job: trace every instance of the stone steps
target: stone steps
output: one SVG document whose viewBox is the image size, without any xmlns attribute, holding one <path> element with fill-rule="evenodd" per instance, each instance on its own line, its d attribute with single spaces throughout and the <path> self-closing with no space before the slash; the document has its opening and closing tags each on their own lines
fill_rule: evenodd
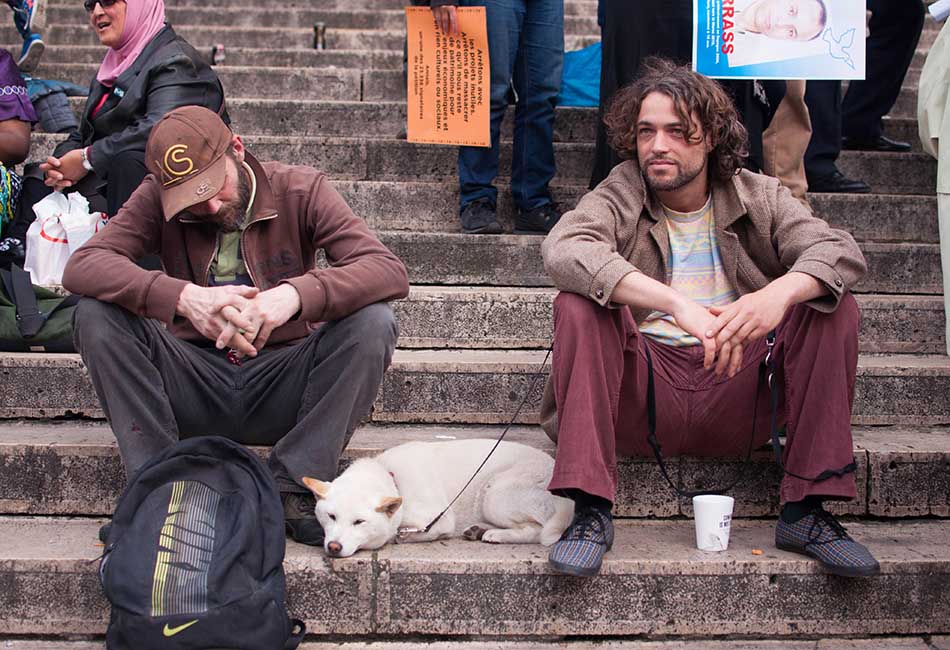
<svg viewBox="0 0 950 650">
<path fill-rule="evenodd" d="M 0 421 L 0 515 L 110 516 L 125 479 L 113 436 L 106 423 Z M 853 502 L 828 504 L 837 514 L 881 518 L 932 516 L 950 518 L 950 428 L 856 427 L 854 433 L 858 496 Z M 781 472 L 773 461 L 770 447 L 754 452 L 750 470 L 743 467 L 742 459 L 669 458 L 670 474 L 683 490 L 712 489 L 732 483 L 739 476 L 744 476 L 730 492 L 736 499 L 736 517 L 777 516 Z M 653 458 L 622 458 L 618 466 L 618 490 L 614 511 L 617 516 L 643 518 L 692 516 L 691 501 L 676 496 L 666 484 Z M 499 437 L 501 426 L 389 425 L 370 424 L 359 428 L 344 452 L 342 463 L 378 454 L 388 448 L 405 442 Z M 505 438 L 554 453 L 554 446 L 537 426 L 514 426 Z M 265 456 L 270 450 L 258 446 L 255 451 Z"/>
<path fill-rule="evenodd" d="M 335 67 L 359 69 L 401 70 L 403 63 L 403 50 L 315 50 L 311 47 L 278 49 L 273 47 L 265 49 L 226 45 L 225 60 L 217 66 L 222 68 L 233 66 L 294 67 Z M 87 64 L 90 70 L 98 69 L 103 57 L 103 46 L 98 45 L 57 45 L 46 50 L 36 76 L 43 78 L 60 78 L 59 64 Z M 210 58 L 210 47 L 204 47 L 200 52 Z M 85 79 L 86 83 L 91 78 L 90 74 Z"/>
<path fill-rule="evenodd" d="M 536 424 L 543 384 L 536 374 L 544 357 L 544 351 L 494 350 L 420 350 L 398 349 L 383 383 L 371 417 L 377 423 L 429 423 L 494 424 L 507 422 L 529 388 L 530 394 L 517 421 Z M 926 426 L 950 423 L 950 360 L 944 355 L 860 355 L 852 423 L 860 425 L 883 425 Z M 102 417 L 101 409 L 77 354 L 5 353 L 0 355 L 0 373 L 7 388 L 0 396 L 0 418 Z"/>
<path fill-rule="evenodd" d="M 477 236 L 455 234 L 390 231 L 379 233 L 381 240 L 407 264 L 411 282 L 416 284 L 459 285 L 549 286 L 551 282 L 542 267 L 540 252 L 542 237 L 513 235 Z M 939 261 L 939 246 L 934 244 L 896 244 L 862 243 L 861 247 L 868 262 L 869 274 L 853 289 L 858 292 L 873 293 L 893 293 L 938 294 L 942 292 Z"/>
<path fill-rule="evenodd" d="M 290 26 L 278 29 L 271 27 L 236 27 L 221 25 L 198 25 L 181 23 L 173 25 L 175 31 L 199 50 L 216 43 L 254 48 L 273 48 L 278 41 L 290 48 L 312 48 L 314 44 L 314 32 L 312 24 L 298 27 Z M 373 30 L 337 28 L 326 30 L 325 49 L 388 50 L 402 50 L 405 39 L 405 29 Z M 49 48 L 63 45 L 95 45 L 99 43 L 98 38 L 91 28 L 83 22 L 48 26 L 43 33 L 43 38 Z M 565 50 L 580 49 L 600 40 L 597 34 L 571 34 L 565 36 Z M 16 43 L 19 38 L 14 27 L 4 24 L 0 29 L 0 43 Z"/>
<path fill-rule="evenodd" d="M 411 230 L 417 232 L 460 232 L 458 216 L 458 182 L 361 181 L 337 180 L 333 183 L 357 214 L 364 218 L 376 230 Z M 859 241 L 932 244 L 938 242 L 935 197 L 918 195 L 892 195 L 810 194 L 809 200 L 816 213 L 837 227 L 845 228 Z M 554 184 L 551 190 L 562 210 L 572 209 L 587 190 L 586 185 L 568 185 Z M 515 212 L 509 187 L 499 187 L 498 217 L 508 231 L 512 231 Z"/>
<path fill-rule="evenodd" d="M 334 136 L 367 138 L 371 139 L 405 137 L 406 129 L 406 104 L 402 102 L 366 101 L 331 101 L 307 99 L 272 99 L 228 97 L 228 106 L 235 128 L 244 136 L 327 137 Z M 597 112 L 594 108 L 558 107 L 555 112 L 553 142 L 588 144 L 595 140 Z M 920 151 L 916 119 L 902 118 L 887 118 L 885 124 L 888 135 L 912 142 L 916 151 Z M 502 140 L 511 140 L 514 109 L 509 109 L 502 124 Z M 73 97 L 70 102 L 77 115 L 82 113 L 85 97 Z M 46 147 L 44 139 L 50 134 L 34 133 L 34 139 L 40 148 Z M 386 71 L 363 71 L 364 79 Z M 889 154 L 868 154 L 887 162 Z M 455 147 L 426 146 L 448 150 L 455 156 Z M 842 152 L 846 160 L 854 152 Z"/>
<path fill-rule="evenodd" d="M 545 348 L 550 344 L 553 319 L 551 309 L 556 290 L 507 287 L 412 286 L 409 298 L 393 303 L 400 323 L 399 347 L 425 349 L 504 349 Z M 938 354 L 946 350 L 942 296 L 886 295 L 857 295 L 863 313 L 859 340 L 861 352 L 869 353 L 911 353 Z"/>
<path fill-rule="evenodd" d="M 302 133 L 298 136 L 247 135 L 246 141 L 259 159 L 311 165 L 323 170 L 336 179 L 392 181 L 455 181 L 457 172 L 457 150 L 453 147 L 416 144 L 397 139 L 311 136 Z M 865 179 L 878 194 L 911 194 L 933 196 L 936 185 L 936 160 L 923 153 L 886 154 L 846 150 L 839 159 L 839 168 L 847 175 Z M 554 144 L 557 169 L 554 183 L 581 185 L 589 181 L 594 148 L 592 143 L 563 142 Z M 302 131 L 318 131 L 320 123 L 303 122 L 308 107 L 292 102 L 271 102 L 263 99 L 257 106 L 269 105 L 275 109 L 269 121 L 271 131 L 285 132 L 289 126 L 300 122 Z M 40 161 L 52 150 L 52 143 L 61 138 L 36 138 L 29 160 Z M 505 178 L 511 165 L 512 145 L 510 141 L 502 141 L 500 149 L 500 178 Z M 258 133 L 256 129 L 248 128 L 244 114 L 235 110 L 235 132 L 246 134 Z M 312 107 L 318 112 L 325 111 L 329 102 Z M 328 120 L 339 110 L 325 113 Z M 266 119 L 259 115 L 254 122 Z"/>
<path fill-rule="evenodd" d="M 326 68 L 280 65 L 266 68 L 262 62 L 251 66 L 222 65 L 215 67 L 229 98 L 254 98 L 293 99 L 304 97 L 311 100 L 404 102 L 406 98 L 405 78 L 401 68 L 387 70 Z M 87 86 L 99 67 L 94 63 L 45 63 L 36 76 L 60 79 Z M 906 85 L 891 115 L 907 118 L 916 115 L 917 93 L 916 86 Z M 597 117 L 595 108 L 585 110 L 587 132 L 593 140 Z"/>
<path fill-rule="evenodd" d="M 681 641 L 610 641 L 564 640 L 545 642 L 503 641 L 451 641 L 427 642 L 425 647 L 429 650 L 946 650 L 950 649 L 950 637 L 920 636 L 893 636 L 862 639 L 823 639 L 803 641 L 780 641 L 749 638 L 743 640 L 719 641 L 704 639 Z M 366 642 L 347 641 L 338 643 L 328 642 L 305 642 L 300 646 L 300 650 L 417 650 L 417 644 L 402 641 Z M 9 641 L 3 647 L 9 650 L 105 650 L 105 642 L 85 641 Z"/>
<path fill-rule="evenodd" d="M 357 29 L 367 31 L 405 31 L 406 20 L 403 8 L 391 10 L 371 9 L 354 10 L 346 9 L 327 9 L 316 3 L 310 6 L 301 5 L 296 7 L 226 6 L 169 6 L 166 11 L 167 20 L 177 29 L 177 25 L 201 25 L 213 29 L 219 26 L 280 29 L 311 28 L 319 22 L 324 24 L 328 34 L 338 29 Z M 85 25 L 87 14 L 82 8 L 71 5 L 49 6 L 47 13 L 47 24 L 52 26 Z M 588 36 L 599 36 L 596 9 L 589 15 L 566 15 L 564 21 L 564 33 Z"/>
<path fill-rule="evenodd" d="M 692 521 L 617 522 L 615 543 L 598 578 L 580 580 L 551 574 L 544 549 L 533 545 L 496 546 L 456 540 L 430 544 L 401 544 L 339 560 L 328 560 L 318 550 L 289 542 L 286 560 L 289 611 L 306 621 L 311 634 L 382 637 L 421 635 L 503 637 L 578 635 L 585 636 L 702 637 L 736 635 L 800 638 L 840 635 L 946 634 L 950 629 L 950 547 L 946 545 L 950 522 L 916 520 L 851 524 L 850 532 L 868 546 L 882 564 L 882 575 L 866 580 L 849 580 L 822 575 L 813 560 L 773 548 L 773 521 L 735 521 L 728 552 L 706 554 L 695 550 Z M 0 583 L 0 635 L 83 635 L 104 633 L 108 608 L 99 588 L 95 559 L 103 552 L 95 537 L 101 520 L 38 518 L 0 518 Z"/>
</svg>

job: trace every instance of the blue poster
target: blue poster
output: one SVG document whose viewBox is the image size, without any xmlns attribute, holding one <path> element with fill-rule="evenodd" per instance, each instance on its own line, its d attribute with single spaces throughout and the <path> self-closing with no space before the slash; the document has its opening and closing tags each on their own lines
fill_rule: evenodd
<svg viewBox="0 0 950 650">
<path fill-rule="evenodd" d="M 865 0 L 694 0 L 693 66 L 696 71 L 712 78 L 761 79 L 865 79 L 865 42 L 867 19 Z"/>
</svg>

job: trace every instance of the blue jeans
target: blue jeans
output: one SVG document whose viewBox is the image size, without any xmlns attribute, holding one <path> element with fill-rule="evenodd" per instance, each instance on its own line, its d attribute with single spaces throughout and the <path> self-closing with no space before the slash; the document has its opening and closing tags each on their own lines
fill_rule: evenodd
<svg viewBox="0 0 950 650">
<path fill-rule="evenodd" d="M 563 0 L 462 0 L 461 6 L 485 6 L 490 57 L 491 147 L 460 147 L 458 159 L 461 206 L 484 197 L 496 204 L 498 191 L 492 184 L 498 173 L 500 128 L 508 103 L 509 91 L 513 90 L 517 101 L 515 114 L 511 188 L 516 206 L 523 211 L 533 209 L 552 202 L 548 186 L 555 173 L 553 138 L 554 109 L 560 88 L 564 46 Z"/>
</svg>

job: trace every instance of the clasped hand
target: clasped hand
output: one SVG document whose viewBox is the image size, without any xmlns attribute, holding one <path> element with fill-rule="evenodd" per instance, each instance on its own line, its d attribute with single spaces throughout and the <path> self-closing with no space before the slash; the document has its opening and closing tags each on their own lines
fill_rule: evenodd
<svg viewBox="0 0 950 650">
<path fill-rule="evenodd" d="M 45 174 L 44 183 L 59 192 L 78 183 L 88 172 L 83 165 L 80 151 L 77 149 L 64 154 L 60 159 L 50 155 L 45 162 L 40 164 L 40 168 Z"/>
<path fill-rule="evenodd" d="M 704 367 L 720 375 L 725 372 L 730 377 L 735 376 L 741 366 L 744 346 L 761 338 L 779 325 L 788 307 L 784 298 L 770 291 L 766 288 L 743 296 L 734 302 L 724 306 L 706 308 L 692 300 L 685 300 L 672 314 L 679 326 L 699 340 L 704 348 Z"/>
<path fill-rule="evenodd" d="M 229 346 L 241 355 L 253 357 L 265 346 L 274 329 L 289 321 L 300 309 L 300 297 L 293 285 L 283 284 L 265 291 L 246 286 L 201 287 L 189 283 L 181 293 L 177 311 L 191 322 L 198 332 L 210 340 L 214 340 L 218 350 Z"/>
</svg>

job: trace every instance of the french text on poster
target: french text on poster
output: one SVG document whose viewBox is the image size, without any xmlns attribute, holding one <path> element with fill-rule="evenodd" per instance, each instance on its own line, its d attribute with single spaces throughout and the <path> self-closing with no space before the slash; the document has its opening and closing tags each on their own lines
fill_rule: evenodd
<svg viewBox="0 0 950 650">
<path fill-rule="evenodd" d="M 459 27 L 459 35 L 446 35 L 436 24 L 429 7 L 407 7 L 408 68 L 407 83 L 407 138 L 409 142 L 490 147 L 490 80 L 485 7 L 460 7 L 456 9 Z"/>
<path fill-rule="evenodd" d="M 693 66 L 697 72 L 715 78 L 754 79 L 865 79 L 865 42 L 867 19 L 865 0 L 694 0 Z"/>
</svg>

